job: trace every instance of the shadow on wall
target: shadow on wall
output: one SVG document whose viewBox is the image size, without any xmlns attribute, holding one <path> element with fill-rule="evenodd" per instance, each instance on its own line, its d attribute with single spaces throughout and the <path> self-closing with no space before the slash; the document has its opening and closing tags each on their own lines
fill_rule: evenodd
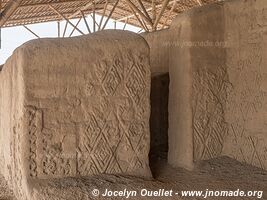
<svg viewBox="0 0 267 200">
<path fill-rule="evenodd" d="M 169 85 L 169 75 L 170 74 L 166 73 L 165 74 L 157 75 L 158 76 L 153 76 L 151 82 L 151 94 L 150 98 L 151 104 L 150 130 L 151 135 L 150 154 L 150 158 L 154 157 L 158 157 L 162 158 L 167 159 L 168 149 L 168 107 Z"/>
<path fill-rule="evenodd" d="M 0 70 L 1 72 L 4 65 L 0 65 Z"/>
</svg>

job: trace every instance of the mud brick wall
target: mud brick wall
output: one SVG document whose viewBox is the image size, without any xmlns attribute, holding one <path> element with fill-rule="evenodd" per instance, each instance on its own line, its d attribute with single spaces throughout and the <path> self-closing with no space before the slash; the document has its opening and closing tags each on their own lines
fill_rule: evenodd
<svg viewBox="0 0 267 200">
<path fill-rule="evenodd" d="M 169 59 L 170 49 L 168 45 L 168 42 L 173 32 L 172 32 L 167 29 L 163 30 L 162 30 L 150 33 L 143 33 L 141 34 L 145 39 L 149 45 L 150 49 L 150 59 L 151 73 L 153 77 L 163 75 L 169 72 Z"/>
<path fill-rule="evenodd" d="M 267 51 L 266 47 L 267 19 L 267 3 L 263 0 L 231 0 L 212 4 L 187 11 L 177 16 L 169 29 L 161 32 L 144 34 L 145 38 L 154 52 L 151 56 L 151 63 L 157 63 L 170 73 L 169 100 L 169 163 L 175 166 L 192 169 L 196 162 L 224 155 L 229 156 L 243 162 L 262 168 L 267 170 L 266 113 L 266 67 Z M 154 73 L 162 74 L 162 69 L 155 64 Z M 165 67 L 162 63 L 166 63 Z"/>
<path fill-rule="evenodd" d="M 17 51 L 12 58 L 7 61 L 5 65 L 2 69 L 0 73 L 0 139 L 1 143 L 0 150 L 0 170 L 7 180 L 12 188 L 17 188 L 16 191 L 17 195 L 24 197 L 21 187 L 25 184 L 22 177 L 25 175 L 22 169 L 23 161 L 23 157 L 21 153 L 22 149 L 24 149 L 22 138 L 28 136 L 28 133 L 22 131 L 23 127 L 24 105 L 24 99 L 25 97 L 23 79 L 23 71 L 21 67 L 17 67 L 24 64 L 23 61 L 23 57 L 22 53 Z M 24 161 L 29 158 L 29 154 L 27 154 Z M 16 133 L 21 132 L 21 135 Z"/>
<path fill-rule="evenodd" d="M 228 84 L 227 70 L 225 64 L 226 48 L 224 45 L 224 15 L 223 4 L 214 4 L 214 5 L 205 7 L 201 10 L 197 10 L 191 14 L 191 25 L 192 31 L 191 40 L 193 43 L 190 49 L 191 64 L 192 70 L 192 115 L 193 137 L 193 158 L 195 162 L 220 156 L 223 146 L 223 141 L 227 133 L 227 125 L 225 121 L 224 113 L 226 109 L 226 91 Z"/>
<path fill-rule="evenodd" d="M 24 200 L 28 194 L 28 185 L 38 179 L 47 179 L 93 175 L 98 174 L 120 174 L 147 177 L 151 177 L 148 160 L 150 138 L 149 131 L 150 102 L 150 82 L 149 49 L 147 44 L 143 38 L 133 33 L 118 31 L 104 31 L 93 35 L 64 39 L 44 39 L 31 41 L 18 48 L 5 65 L 0 75 L 0 110 L 1 116 L 0 120 L 1 162 L 2 172 L 6 178 L 15 190 L 16 195 Z"/>
<path fill-rule="evenodd" d="M 174 21 L 171 30 L 175 31 L 180 34 L 180 38 L 173 41 L 170 47 L 172 48 L 170 74 L 171 80 L 171 90 L 174 95 L 170 97 L 172 103 L 169 108 L 170 115 L 173 117 L 170 127 L 171 146 L 170 153 L 171 157 L 169 159 L 171 163 L 191 169 L 197 161 L 216 157 L 220 155 L 223 147 L 223 138 L 227 131 L 227 127 L 224 119 L 225 101 L 226 94 L 224 88 L 225 79 L 227 74 L 224 63 L 225 59 L 225 48 L 215 45 L 216 42 L 224 42 L 224 31 L 223 26 L 224 20 L 222 4 L 215 4 L 190 11 Z M 182 144 L 179 151 L 175 150 L 176 146 L 175 141 Z M 205 42 L 210 44 L 205 47 Z M 180 163 L 182 159 L 184 163 Z"/>
<path fill-rule="evenodd" d="M 238 160 L 267 170 L 267 83 L 267 2 L 263 0 L 250 1 L 233 1 L 224 5 L 225 19 L 226 39 L 231 45 L 227 52 L 227 58 L 226 63 L 229 79 L 231 86 L 228 90 L 227 97 L 226 121 L 229 126 L 229 132 L 224 143 L 224 147 L 223 154 L 227 155 Z"/>
</svg>

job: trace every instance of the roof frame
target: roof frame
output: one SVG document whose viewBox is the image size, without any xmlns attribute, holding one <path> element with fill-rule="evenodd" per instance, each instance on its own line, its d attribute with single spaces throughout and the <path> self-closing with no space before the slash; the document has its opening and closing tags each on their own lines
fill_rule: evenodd
<svg viewBox="0 0 267 200">
<path fill-rule="evenodd" d="M 16 10 L 19 7 L 23 0 L 10 0 L 5 7 L 5 8 L 1 14 L 0 17 L 0 27 L 2 27 L 5 23 Z"/>
<path fill-rule="evenodd" d="M 219 0 L 119 0 L 116 6 L 116 11 L 113 10 L 113 6 L 116 2 L 116 0 L 41 0 L 43 1 L 29 0 L 25 1 L 21 0 L 2 0 L 3 9 L 2 16 L 0 19 L 0 27 L 7 27 L 21 25 L 27 25 L 27 24 L 52 21 L 60 21 L 65 18 L 60 17 L 59 15 L 51 10 L 48 5 L 52 6 L 69 20 L 79 18 L 85 18 L 88 14 L 93 14 L 93 19 L 96 13 L 97 14 L 114 19 L 116 22 L 121 22 L 137 26 L 147 31 L 153 31 L 161 29 L 168 28 L 173 18 L 179 13 L 187 9 L 189 9 L 195 6 L 200 6 L 209 3 L 214 2 Z M 94 28 L 95 32 L 103 29 L 99 28 L 104 24 L 103 18 L 101 22 Z"/>
</svg>

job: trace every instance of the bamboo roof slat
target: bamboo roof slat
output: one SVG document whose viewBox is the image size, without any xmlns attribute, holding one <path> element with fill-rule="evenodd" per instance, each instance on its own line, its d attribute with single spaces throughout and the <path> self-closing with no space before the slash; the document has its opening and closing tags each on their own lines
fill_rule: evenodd
<svg viewBox="0 0 267 200">
<path fill-rule="evenodd" d="M 94 0 L 95 4 L 95 13 L 108 17 L 112 13 L 111 18 L 117 21 L 126 22 L 141 28 L 140 19 L 146 26 L 157 30 L 161 28 L 168 27 L 177 14 L 194 7 L 203 5 L 218 1 L 220 0 L 120 0 L 114 11 L 112 6 L 115 5 L 117 0 Z M 51 10 L 51 5 L 61 14 L 68 19 L 80 18 L 94 12 L 93 6 L 93 0 L 2 0 L 1 3 L 0 27 L 8 27 L 53 21 L 58 21 L 63 19 L 59 15 Z M 151 18 L 152 20 L 155 13 L 160 14 L 156 20 L 156 24 L 151 24 Z M 105 12 L 103 12 L 105 8 L 106 2 L 108 2 Z M 175 7 L 173 7 L 175 1 Z"/>
</svg>

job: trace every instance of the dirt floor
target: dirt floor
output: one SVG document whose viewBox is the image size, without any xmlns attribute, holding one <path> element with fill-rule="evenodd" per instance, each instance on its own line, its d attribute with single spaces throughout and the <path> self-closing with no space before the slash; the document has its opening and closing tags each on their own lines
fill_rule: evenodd
<svg viewBox="0 0 267 200">
<path fill-rule="evenodd" d="M 113 190 L 120 190 L 137 191 L 138 195 L 130 198 L 131 199 L 204 199 L 204 197 L 181 197 L 180 194 L 169 197 L 141 197 L 139 194 L 142 189 L 153 190 L 153 191 L 161 189 L 172 190 L 178 193 L 183 190 L 202 190 L 206 191 L 206 189 L 213 190 L 235 190 L 239 189 L 245 191 L 263 191 L 263 197 L 260 199 L 267 199 L 267 172 L 257 168 L 248 165 L 242 164 L 234 160 L 227 157 L 222 157 L 222 158 L 205 161 L 199 164 L 196 170 L 192 172 L 181 169 L 174 169 L 167 164 L 165 159 L 156 158 L 152 159 L 152 163 L 156 163 L 151 166 L 155 180 L 145 180 L 131 177 L 111 176 L 102 176 L 78 179 L 69 178 L 65 179 L 60 179 L 52 181 L 43 181 L 38 183 L 34 183 L 36 199 L 58 199 L 65 199 L 69 200 L 78 199 L 106 199 L 106 197 L 93 197 L 92 192 L 95 189 L 99 189 L 101 194 L 107 189 Z M 0 192 L 0 200 L 13 200 L 12 194 L 1 177 Z M 211 197 L 205 199 L 208 199 L 258 199 L 257 197 Z M 109 197 L 109 199 L 126 199 L 126 197 L 114 198 Z"/>
</svg>

